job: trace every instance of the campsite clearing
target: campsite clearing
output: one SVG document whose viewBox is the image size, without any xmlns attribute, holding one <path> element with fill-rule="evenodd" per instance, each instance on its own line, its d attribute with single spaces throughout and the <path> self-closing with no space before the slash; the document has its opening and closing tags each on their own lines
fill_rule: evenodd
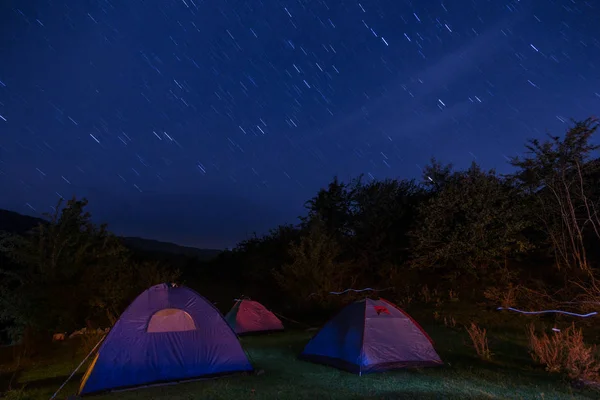
<svg viewBox="0 0 600 400">
<path fill-rule="evenodd" d="M 95 400 L 189 399 L 196 398 L 219 399 L 392 399 L 406 398 L 414 399 L 489 399 L 500 398 L 529 399 L 596 399 L 599 393 L 589 389 L 573 389 L 568 382 L 555 375 L 549 375 L 541 367 L 533 365 L 528 353 L 523 329 L 498 329 L 493 332 L 489 343 L 495 358 L 488 363 L 477 359 L 462 326 L 451 328 L 439 323 L 423 323 L 423 328 L 432 336 L 437 350 L 445 365 L 440 367 L 404 370 L 358 376 L 332 368 L 298 360 L 297 356 L 315 332 L 291 331 L 263 336 L 243 337 L 241 341 L 257 371 L 264 370 L 263 374 L 226 377 L 219 379 L 140 389 L 132 391 L 93 396 Z M 15 390 L 9 399 L 33 400 L 49 398 L 82 359 L 69 349 L 74 340 L 54 345 L 52 360 L 28 366 L 15 379 L 14 385 L 26 385 L 21 398 Z M 57 398 L 61 399 L 76 392 L 83 371 L 79 372 Z M 506 317 L 518 320 L 518 316 L 511 315 Z M 529 321 L 521 319 L 523 326 Z"/>
</svg>

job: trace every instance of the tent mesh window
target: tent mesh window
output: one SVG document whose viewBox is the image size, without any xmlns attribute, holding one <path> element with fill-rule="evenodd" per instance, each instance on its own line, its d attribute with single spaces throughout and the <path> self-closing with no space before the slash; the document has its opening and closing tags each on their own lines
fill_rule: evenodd
<svg viewBox="0 0 600 400">
<path fill-rule="evenodd" d="M 163 309 L 153 314 L 148 324 L 147 333 L 177 332 L 196 330 L 196 326 L 191 316 L 186 312 L 180 309 L 168 308 L 167 309 Z"/>
</svg>

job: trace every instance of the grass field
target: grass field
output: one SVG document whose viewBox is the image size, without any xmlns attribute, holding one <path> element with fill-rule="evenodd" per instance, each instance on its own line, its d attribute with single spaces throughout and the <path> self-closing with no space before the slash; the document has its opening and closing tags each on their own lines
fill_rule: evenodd
<svg viewBox="0 0 600 400">
<path fill-rule="evenodd" d="M 539 366 L 533 364 L 527 350 L 524 327 L 531 320 L 524 317 L 490 312 L 487 324 L 485 315 L 480 317 L 481 324 L 490 330 L 490 348 L 494 354 L 491 361 L 485 362 L 478 359 L 461 324 L 449 328 L 442 321 L 415 315 L 435 342 L 435 347 L 446 365 L 440 367 L 373 374 L 360 377 L 331 368 L 300 361 L 295 358 L 313 333 L 302 331 L 291 331 L 283 333 L 242 338 L 242 342 L 256 369 L 265 372 L 253 375 L 224 377 L 219 379 L 140 389 L 133 391 L 114 393 L 92 397 L 97 400 L 112 399 L 133 400 L 146 399 L 353 399 L 598 399 L 600 393 L 591 389 L 576 389 L 560 376 L 548 374 Z M 70 349 L 71 344 L 63 343 L 55 346 L 45 359 L 26 366 L 13 378 L 13 387 L 19 386 L 25 388 L 8 394 L 8 399 L 48 399 L 83 358 L 81 354 Z M 61 400 L 75 393 L 83 370 L 56 397 Z M 13 373 L 6 365 L 3 374 L 5 378 Z"/>
</svg>

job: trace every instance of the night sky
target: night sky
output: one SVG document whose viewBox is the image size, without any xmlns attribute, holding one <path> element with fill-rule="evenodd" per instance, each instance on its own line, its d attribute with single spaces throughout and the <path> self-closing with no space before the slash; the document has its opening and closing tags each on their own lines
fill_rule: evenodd
<svg viewBox="0 0 600 400">
<path fill-rule="evenodd" d="M 420 177 L 420 170 L 432 156 L 463 169 L 475 160 L 485 167 L 507 172 L 506 158 L 522 152 L 526 138 L 541 137 L 548 131 L 563 135 L 571 118 L 583 119 L 600 111 L 600 2 L 567 0 L 448 0 L 444 2 L 425 0 L 335 0 L 202 0 L 42 1 L 2 0 L 0 10 L 0 207 L 32 215 L 51 211 L 60 197 L 88 197 L 93 217 L 117 233 L 169 241 L 200 247 L 230 247 L 253 232 L 262 233 L 281 223 L 293 223 L 303 212 L 303 203 L 337 175 L 344 181 L 362 174 L 371 179 Z"/>
</svg>

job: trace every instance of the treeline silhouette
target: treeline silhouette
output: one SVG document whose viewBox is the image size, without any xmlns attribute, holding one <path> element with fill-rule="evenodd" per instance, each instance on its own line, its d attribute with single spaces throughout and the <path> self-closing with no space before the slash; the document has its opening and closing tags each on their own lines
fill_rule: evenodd
<svg viewBox="0 0 600 400">
<path fill-rule="evenodd" d="M 599 124 L 594 118 L 574 122 L 565 135 L 526 142 L 524 156 L 510 160 L 514 172 L 504 176 L 475 164 L 462 171 L 434 160 L 424 169 L 421 181 L 404 179 L 368 180 L 361 176 L 347 183 L 335 178 L 306 203 L 306 213 L 298 224 L 278 226 L 265 235 L 244 240 L 231 250 L 204 261 L 192 254 L 168 257 L 130 249 L 104 225 L 95 225 L 85 209 L 88 201 L 73 199 L 56 207 L 57 211 L 32 230 L 3 234 L 0 240 L 0 320 L 12 340 L 35 344 L 36 338 L 89 326 L 110 326 L 134 297 L 153 284 L 176 281 L 194 288 L 226 311 L 242 294 L 257 299 L 274 310 L 302 322 L 319 322 L 342 304 L 365 293 L 337 296 L 329 293 L 350 288 L 392 288 L 384 295 L 397 303 L 424 290 L 449 291 L 466 300 L 497 306 L 545 307 L 558 305 L 584 311 L 600 300 L 600 285 L 597 281 L 600 256 L 600 164 L 593 138 Z"/>
</svg>

